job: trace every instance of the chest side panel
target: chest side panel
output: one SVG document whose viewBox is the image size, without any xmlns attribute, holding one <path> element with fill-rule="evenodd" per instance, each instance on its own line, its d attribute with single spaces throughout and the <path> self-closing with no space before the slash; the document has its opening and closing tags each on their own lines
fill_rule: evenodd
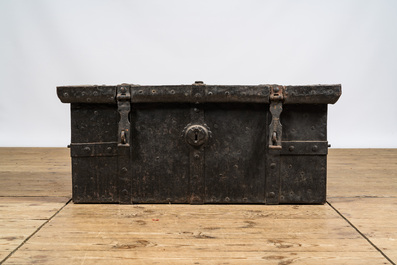
<svg viewBox="0 0 397 265">
<path fill-rule="evenodd" d="M 107 104 L 85 104 L 73 103 L 71 107 L 72 125 L 71 124 L 72 134 L 72 141 L 71 145 L 72 163 L 73 202 L 77 203 L 101 202 L 104 203 L 118 202 L 118 197 L 117 158 L 116 154 L 117 144 L 117 126 L 118 116 L 116 106 Z"/>
<path fill-rule="evenodd" d="M 327 143 L 326 127 L 327 119 L 327 105 L 309 105 L 297 104 L 295 105 L 284 105 L 282 114 L 280 119 L 283 125 L 283 150 L 281 154 L 280 183 L 280 203 L 324 203 L 326 196 L 326 165 Z"/>
<path fill-rule="evenodd" d="M 267 126 L 267 115 L 268 105 L 264 104 L 208 104 L 205 108 L 205 120 L 212 132 L 212 136 L 205 148 L 205 194 L 207 203 L 264 203 L 266 152 Z"/>
<path fill-rule="evenodd" d="M 188 203 L 190 195 L 189 186 L 189 152 L 188 147 L 181 135 L 185 126 L 190 122 L 190 106 L 187 104 L 159 104 L 149 103 L 147 104 L 133 104 L 131 115 L 131 148 L 132 154 L 131 158 L 132 174 L 132 196 L 133 202 L 148 203 Z"/>
</svg>

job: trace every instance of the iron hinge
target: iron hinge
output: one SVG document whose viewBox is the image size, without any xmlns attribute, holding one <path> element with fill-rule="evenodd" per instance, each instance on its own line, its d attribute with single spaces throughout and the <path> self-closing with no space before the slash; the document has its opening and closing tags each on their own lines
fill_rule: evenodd
<svg viewBox="0 0 397 265">
<path fill-rule="evenodd" d="M 130 126 L 129 115 L 131 108 L 131 94 L 130 87 L 131 86 L 122 84 L 122 85 L 117 86 L 117 93 L 116 98 L 118 107 L 118 111 L 120 115 L 120 117 L 118 129 L 118 146 L 129 146 L 130 132 L 129 130 Z"/>
<path fill-rule="evenodd" d="M 284 86 L 272 86 L 270 92 L 270 99 L 269 97 L 270 105 L 270 112 L 272 116 L 272 120 L 269 126 L 269 149 L 282 149 L 281 141 L 282 139 L 282 125 L 280 121 L 280 117 L 282 110 L 282 106 L 284 98 Z"/>
</svg>

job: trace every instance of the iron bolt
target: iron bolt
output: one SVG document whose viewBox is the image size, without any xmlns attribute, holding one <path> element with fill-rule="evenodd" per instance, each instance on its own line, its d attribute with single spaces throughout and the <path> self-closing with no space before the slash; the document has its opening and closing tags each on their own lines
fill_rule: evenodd
<svg viewBox="0 0 397 265">
<path fill-rule="evenodd" d="M 69 98 L 69 94 L 66 92 L 62 95 L 67 98 L 68 96 Z"/>
<path fill-rule="evenodd" d="M 290 152 L 294 151 L 295 147 L 291 145 L 290 147 L 289 145 L 289 151 L 292 151 Z"/>
<path fill-rule="evenodd" d="M 107 147 L 107 149 L 105 149 L 109 152 L 111 152 L 112 151 L 112 147 Z"/>
<path fill-rule="evenodd" d="M 318 146 L 316 145 L 315 144 L 312 148 L 313 153 L 314 152 L 318 151 Z"/>
<path fill-rule="evenodd" d="M 270 198 L 274 198 L 275 197 L 275 193 L 273 192 L 269 192 L 269 196 Z"/>
<path fill-rule="evenodd" d="M 121 93 L 126 93 L 126 91 L 127 91 L 125 87 L 121 87 L 120 90 Z"/>
<path fill-rule="evenodd" d="M 88 153 L 89 152 L 91 151 L 90 147 L 84 147 L 83 150 Z"/>
<path fill-rule="evenodd" d="M 197 159 L 201 157 L 200 156 L 199 154 L 195 154 L 194 157 L 195 158 Z"/>
<path fill-rule="evenodd" d="M 198 108 L 194 108 L 194 110 L 197 114 L 200 110 Z"/>
<path fill-rule="evenodd" d="M 125 167 L 123 167 L 121 170 L 122 173 L 125 173 L 129 170 Z"/>
<path fill-rule="evenodd" d="M 122 192 L 122 193 L 124 196 L 128 195 L 128 192 L 125 188 Z"/>
<path fill-rule="evenodd" d="M 275 169 L 276 165 L 275 163 L 271 163 L 270 166 L 271 169 Z"/>
<path fill-rule="evenodd" d="M 279 93 L 279 87 L 275 87 L 274 86 L 273 91 L 277 93 L 278 91 Z"/>
</svg>

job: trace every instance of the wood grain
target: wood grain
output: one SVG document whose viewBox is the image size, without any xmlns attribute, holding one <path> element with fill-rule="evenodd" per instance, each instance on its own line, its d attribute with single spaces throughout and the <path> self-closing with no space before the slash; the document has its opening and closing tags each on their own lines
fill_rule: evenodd
<svg viewBox="0 0 397 265">
<path fill-rule="evenodd" d="M 69 150 L 66 148 L 0 148 L 0 188 L 0 196 L 71 196 L 71 164 L 69 156 Z"/>
<path fill-rule="evenodd" d="M 359 264 L 359 260 L 364 256 L 374 264 L 384 264 L 385 259 L 364 239 L 360 236 L 328 205 L 304 206 L 226 205 L 88 205 L 69 204 L 36 235 L 27 242 L 6 264 L 33 262 L 44 264 L 61 264 L 69 255 L 75 259 L 76 264 L 84 262 L 84 264 L 127 263 L 132 261 L 136 264 L 185 264 L 224 264 L 310 264 L 318 262 L 328 264 L 336 264 L 334 259 L 338 257 L 349 264 Z M 109 254 L 105 259 L 103 253 Z"/>
</svg>

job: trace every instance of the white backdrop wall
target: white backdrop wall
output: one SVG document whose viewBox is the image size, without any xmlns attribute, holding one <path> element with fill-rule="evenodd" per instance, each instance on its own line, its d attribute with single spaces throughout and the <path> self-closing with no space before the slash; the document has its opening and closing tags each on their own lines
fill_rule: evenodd
<svg viewBox="0 0 397 265">
<path fill-rule="evenodd" d="M 333 147 L 353 148 L 376 147 L 397 147 L 397 1 L 334 0 L 278 1 L 181 1 L 108 1 L 0 0 L 0 146 L 66 146 L 70 141 L 70 122 L 69 105 L 60 103 L 54 89 L 58 85 L 105 84 L 113 85 L 122 83 L 149 84 L 189 84 L 201 79 L 208 84 L 258 84 L 275 83 L 287 85 L 304 84 L 342 84 L 343 93 L 337 105 L 330 105 L 328 138 Z"/>
</svg>

